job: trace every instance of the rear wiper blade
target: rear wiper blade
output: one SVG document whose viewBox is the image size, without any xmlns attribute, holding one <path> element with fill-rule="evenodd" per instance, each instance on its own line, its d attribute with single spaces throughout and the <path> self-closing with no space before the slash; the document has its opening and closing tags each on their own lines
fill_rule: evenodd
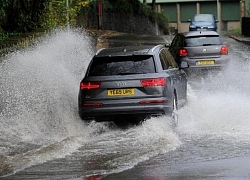
<svg viewBox="0 0 250 180">
<path fill-rule="evenodd" d="M 203 46 L 207 46 L 214 45 L 216 44 L 203 44 Z"/>
</svg>

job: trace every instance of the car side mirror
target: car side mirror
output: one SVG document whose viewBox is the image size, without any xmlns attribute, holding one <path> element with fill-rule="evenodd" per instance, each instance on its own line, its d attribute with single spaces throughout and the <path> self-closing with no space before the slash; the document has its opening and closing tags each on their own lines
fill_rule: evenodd
<svg viewBox="0 0 250 180">
<path fill-rule="evenodd" d="M 220 21 L 218 20 L 214 21 L 217 23 Z"/>
<path fill-rule="evenodd" d="M 191 22 L 191 19 L 186 20 L 189 22 Z"/>
<path fill-rule="evenodd" d="M 189 64 L 187 62 L 183 61 L 182 61 L 180 65 L 180 69 L 184 69 L 189 67 Z"/>
<path fill-rule="evenodd" d="M 171 43 L 167 43 L 166 42 L 165 47 L 169 48 L 171 45 Z"/>
</svg>

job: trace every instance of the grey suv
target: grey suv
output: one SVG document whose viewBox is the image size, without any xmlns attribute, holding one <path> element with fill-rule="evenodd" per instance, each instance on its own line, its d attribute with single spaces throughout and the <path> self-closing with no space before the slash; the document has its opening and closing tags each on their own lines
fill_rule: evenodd
<svg viewBox="0 0 250 180">
<path fill-rule="evenodd" d="M 187 99 L 187 82 L 186 73 L 181 69 L 189 67 L 187 63 L 184 63 L 179 67 L 170 53 L 163 45 L 158 45 L 156 46 L 142 46 L 118 47 L 99 50 L 91 61 L 86 72 L 85 76 L 80 83 L 80 86 L 78 99 L 79 115 L 84 120 L 109 121 L 118 121 L 129 120 L 133 121 L 142 120 L 152 116 L 173 115 L 174 110 L 184 105 Z"/>
</svg>

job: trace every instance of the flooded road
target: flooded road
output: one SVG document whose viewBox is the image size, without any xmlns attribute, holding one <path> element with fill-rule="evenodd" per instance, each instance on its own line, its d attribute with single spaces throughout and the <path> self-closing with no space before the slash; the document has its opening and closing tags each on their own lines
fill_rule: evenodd
<svg viewBox="0 0 250 180">
<path fill-rule="evenodd" d="M 179 125 L 174 130 L 170 125 L 167 117 L 149 119 L 140 126 L 135 126 L 124 129 L 117 127 L 111 123 L 92 123 L 88 125 L 83 123 L 77 115 L 77 98 L 79 83 L 83 76 L 88 64 L 95 51 L 93 40 L 84 33 L 76 31 L 55 31 L 41 42 L 28 49 L 10 54 L 2 59 L 0 70 L 1 99 L 0 112 L 0 179 L 12 180 L 31 179 L 66 179 L 83 180 L 86 176 L 101 175 L 103 179 L 214 179 L 250 179 L 249 173 L 250 163 L 249 159 L 250 125 L 249 97 L 250 93 L 249 48 L 245 45 L 228 38 L 224 39 L 228 42 L 231 61 L 229 68 L 222 72 L 220 76 L 209 76 L 201 80 L 190 80 L 188 88 L 188 105 L 178 111 L 179 117 Z"/>
</svg>

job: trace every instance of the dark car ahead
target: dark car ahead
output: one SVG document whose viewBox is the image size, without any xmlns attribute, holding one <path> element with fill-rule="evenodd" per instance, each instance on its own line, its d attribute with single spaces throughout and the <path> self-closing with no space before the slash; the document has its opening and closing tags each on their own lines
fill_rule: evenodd
<svg viewBox="0 0 250 180">
<path fill-rule="evenodd" d="M 229 63 L 230 59 L 228 53 L 228 48 L 218 33 L 214 31 L 195 31 L 189 32 L 179 33 L 175 36 L 169 47 L 169 50 L 179 65 L 182 62 L 187 62 L 190 66 L 187 70 L 192 73 L 197 70 L 220 70 L 226 67 Z"/>
<path fill-rule="evenodd" d="M 118 47 L 99 50 L 91 61 L 86 72 L 85 76 L 80 83 L 80 87 L 78 99 L 79 113 L 80 117 L 84 120 L 109 121 L 120 121 L 129 119 L 134 121 L 139 120 L 143 120 L 152 116 L 159 116 L 167 114 L 171 115 L 176 108 L 185 104 L 187 96 L 187 81 L 186 74 L 181 68 L 188 68 L 188 64 L 182 64 L 182 67 L 179 67 L 167 49 L 162 45 L 158 45 L 154 46 L 144 46 Z"/>
<path fill-rule="evenodd" d="M 216 17 L 212 14 L 197 14 L 192 18 L 194 19 L 188 19 L 188 20 L 190 23 L 189 27 L 189 31 L 217 31 L 217 24 L 219 21 L 214 18 Z"/>
</svg>

